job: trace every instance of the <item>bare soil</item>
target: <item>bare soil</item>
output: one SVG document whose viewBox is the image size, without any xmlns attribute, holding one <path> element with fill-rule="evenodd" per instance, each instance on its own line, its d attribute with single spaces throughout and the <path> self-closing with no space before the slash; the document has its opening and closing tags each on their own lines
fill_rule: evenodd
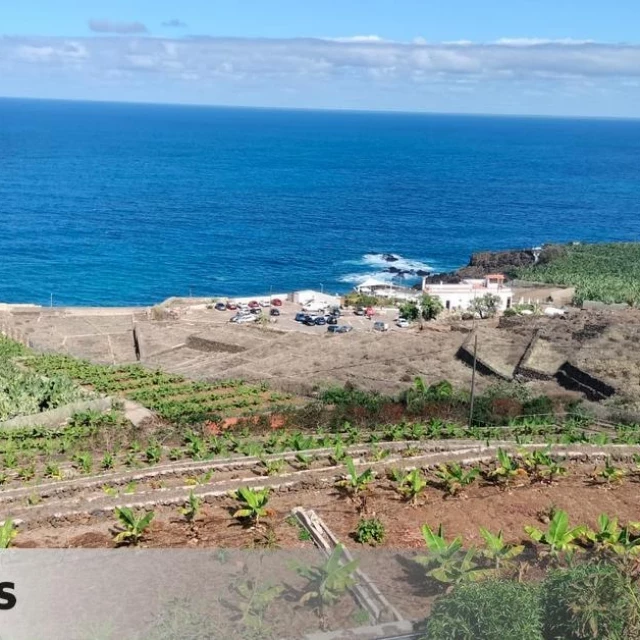
<svg viewBox="0 0 640 640">
<path fill-rule="evenodd" d="M 539 523 L 541 515 L 552 507 L 567 510 L 573 521 L 595 526 L 598 515 L 604 512 L 617 516 L 623 521 L 638 519 L 640 507 L 640 481 L 629 478 L 614 486 L 590 479 L 596 466 L 592 464 L 572 463 L 567 476 L 552 484 L 525 483 L 506 488 L 479 481 L 458 496 L 449 498 L 440 487 L 429 486 L 421 496 L 418 506 L 409 505 L 395 490 L 392 482 L 383 478 L 377 480 L 366 501 L 366 517 L 377 517 L 385 524 L 387 535 L 383 548 L 411 549 L 423 547 L 420 527 L 426 523 L 433 527 L 443 523 L 448 536 L 462 535 L 468 544 L 480 543 L 479 528 L 502 529 L 507 539 L 515 540 L 523 538 L 523 525 Z M 275 533 L 274 545 L 283 548 L 299 548 L 298 530 L 286 522 L 292 510 L 296 505 L 315 510 L 347 546 L 358 547 L 351 537 L 360 516 L 356 503 L 333 486 L 311 484 L 309 488 L 272 493 L 269 505 L 271 513 L 263 528 L 246 527 L 231 516 L 238 504 L 232 497 L 221 497 L 204 506 L 195 524 L 189 525 L 174 507 L 158 507 L 154 509 L 156 516 L 143 545 L 153 548 L 190 546 L 221 547 L 245 547 L 253 545 L 271 530 Z M 16 539 L 19 545 L 27 542 L 43 547 L 96 546 L 114 546 L 106 541 L 116 521 L 110 518 L 87 515 L 56 519 L 30 527 Z"/>
<path fill-rule="evenodd" d="M 551 507 L 567 510 L 574 525 L 585 523 L 595 528 L 598 514 L 606 513 L 617 516 L 623 522 L 640 519 L 640 479 L 627 463 L 629 474 L 621 483 L 609 485 L 592 478 L 596 465 L 577 461 L 568 463 L 568 474 L 552 484 L 532 483 L 527 479 L 508 487 L 497 486 L 481 479 L 458 496 L 450 498 L 438 484 L 430 484 L 414 507 L 397 493 L 393 482 L 380 473 L 367 497 L 365 510 L 360 513 L 360 504 L 329 483 L 311 480 L 303 485 L 272 492 L 267 517 L 257 527 L 232 517 L 238 505 L 235 499 L 225 494 L 208 499 L 193 522 L 187 522 L 176 506 L 154 506 L 155 517 L 141 543 L 142 547 L 152 549 L 230 549 L 313 553 L 313 543 L 303 536 L 299 525 L 290 517 L 292 509 L 299 506 L 314 510 L 359 560 L 360 567 L 404 616 L 418 621 L 427 615 L 438 590 L 426 580 L 423 570 L 413 559 L 425 550 L 420 528 L 425 524 L 435 528 L 442 524 L 448 539 L 461 535 L 466 546 L 480 545 L 479 527 L 485 527 L 494 532 L 502 529 L 507 540 L 513 542 L 526 541 L 525 524 L 545 529 Z M 17 548 L 73 548 L 114 549 L 114 534 L 119 530 L 115 516 L 107 514 L 60 515 L 23 525 L 15 541 Z M 385 526 L 386 539 L 376 548 L 361 545 L 354 540 L 353 533 L 361 516 L 379 518 Z M 356 626 L 358 606 L 348 597 L 340 603 L 330 619 L 332 628 Z M 303 610 L 290 602 L 282 605 L 305 630 L 317 627 L 318 621 L 313 611 Z M 279 579 L 288 584 L 286 572 L 291 570 L 283 566 Z M 280 637 L 286 637 L 291 630 L 282 628 Z M 273 625 L 281 624 L 275 615 Z M 535 555 L 532 546 L 527 553 Z"/>
</svg>

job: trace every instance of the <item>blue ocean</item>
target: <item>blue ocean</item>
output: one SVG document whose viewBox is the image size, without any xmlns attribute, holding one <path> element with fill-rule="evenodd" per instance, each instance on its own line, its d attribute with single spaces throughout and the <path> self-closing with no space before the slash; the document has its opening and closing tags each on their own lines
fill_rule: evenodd
<svg viewBox="0 0 640 640">
<path fill-rule="evenodd" d="M 465 264 L 473 251 L 531 246 L 550 241 L 640 240 L 640 121 L 272 110 L 17 100 L 0 100 L 0 301 L 66 305 L 133 305 L 154 303 L 170 296 L 248 295 L 312 288 L 341 293 L 368 276 L 391 279 L 390 264 L 408 273 L 403 281 L 411 283 L 411 272 L 451 269 Z M 397 260 L 389 264 L 383 254 L 393 254 Z"/>
</svg>

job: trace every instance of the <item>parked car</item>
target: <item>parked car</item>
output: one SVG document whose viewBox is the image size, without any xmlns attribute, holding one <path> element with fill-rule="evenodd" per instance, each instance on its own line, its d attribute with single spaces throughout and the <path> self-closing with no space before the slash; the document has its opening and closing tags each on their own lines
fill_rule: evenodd
<svg viewBox="0 0 640 640">
<path fill-rule="evenodd" d="M 270 313 L 271 316 L 280 316 L 280 311 L 279 309 L 274 307 L 275 308 L 271 308 Z"/>
<path fill-rule="evenodd" d="M 302 310 L 308 313 L 324 313 L 325 309 L 323 305 L 316 303 L 311 302 L 303 306 Z"/>
<path fill-rule="evenodd" d="M 319 317 L 315 318 L 315 325 L 325 325 L 327 322 L 324 316 L 317 316 Z"/>
<path fill-rule="evenodd" d="M 226 303 L 222 302 L 219 302 L 215 304 L 215 309 L 219 311 L 224 311 L 228 308 Z"/>
<path fill-rule="evenodd" d="M 254 300 L 253 300 L 248 303 L 248 307 L 251 309 L 258 308 L 260 307 L 260 303 L 258 301 Z"/>
<path fill-rule="evenodd" d="M 353 330 L 353 327 L 350 325 L 342 325 L 338 327 L 338 332 L 341 333 L 345 333 L 349 332 Z"/>
<path fill-rule="evenodd" d="M 250 314 L 257 315 L 261 315 L 262 313 L 262 309 L 258 307 L 259 308 L 251 308 L 249 311 Z"/>
<path fill-rule="evenodd" d="M 406 328 L 410 326 L 411 324 L 407 319 L 403 318 L 399 318 L 397 322 L 396 321 L 396 326 L 400 327 L 401 328 Z"/>
<path fill-rule="evenodd" d="M 256 322 L 256 316 L 252 314 L 235 314 L 230 320 L 230 322 L 240 324 L 245 323 Z"/>
<path fill-rule="evenodd" d="M 271 301 L 271 305 L 278 307 L 282 306 L 282 304 L 283 304 L 281 300 L 277 298 L 276 298 L 272 300 Z"/>
<path fill-rule="evenodd" d="M 384 332 L 389 330 L 389 326 L 387 323 L 380 321 L 376 321 L 375 323 L 374 321 L 373 329 L 376 331 Z"/>
<path fill-rule="evenodd" d="M 229 301 L 228 303 L 227 301 L 226 308 L 229 310 L 236 310 L 238 309 L 238 305 L 236 303 Z"/>
<path fill-rule="evenodd" d="M 316 322 L 316 317 L 314 316 L 306 315 L 305 319 L 304 319 L 303 323 L 308 326 L 315 326 Z"/>
<path fill-rule="evenodd" d="M 300 312 L 296 314 L 295 318 L 294 318 L 296 322 L 303 322 L 306 320 L 307 316 L 307 314 L 302 312 Z"/>
<path fill-rule="evenodd" d="M 364 316 L 365 314 L 365 309 L 362 307 L 358 307 L 354 310 L 354 314 L 358 316 Z"/>
<path fill-rule="evenodd" d="M 326 317 L 326 321 L 328 325 L 337 325 L 338 323 L 338 317 L 331 315 L 330 315 Z"/>
<path fill-rule="evenodd" d="M 260 301 L 260 306 L 266 308 L 271 306 L 271 304 L 269 300 L 264 299 Z"/>
<path fill-rule="evenodd" d="M 335 307 L 330 310 L 330 315 L 336 317 L 340 317 L 342 314 L 340 309 L 336 307 Z"/>
<path fill-rule="evenodd" d="M 340 333 L 340 331 L 341 327 L 336 325 L 329 325 L 327 328 L 327 332 L 332 334 L 336 333 Z"/>
</svg>

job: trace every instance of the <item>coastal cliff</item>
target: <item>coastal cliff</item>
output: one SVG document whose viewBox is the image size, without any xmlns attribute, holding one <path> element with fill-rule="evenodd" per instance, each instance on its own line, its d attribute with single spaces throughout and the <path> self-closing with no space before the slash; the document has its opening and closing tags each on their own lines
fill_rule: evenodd
<svg viewBox="0 0 640 640">
<path fill-rule="evenodd" d="M 533 249 L 514 249 L 516 250 L 492 251 L 483 251 L 472 254 L 469 264 L 453 272 L 429 275 L 427 282 L 438 283 L 436 282 L 455 283 L 466 278 L 481 278 L 492 273 L 501 273 L 510 278 L 516 278 L 518 269 L 535 266 L 536 260 Z M 559 245 L 544 245 L 538 257 L 537 264 L 545 264 L 557 258 L 564 253 L 566 247 Z"/>
</svg>

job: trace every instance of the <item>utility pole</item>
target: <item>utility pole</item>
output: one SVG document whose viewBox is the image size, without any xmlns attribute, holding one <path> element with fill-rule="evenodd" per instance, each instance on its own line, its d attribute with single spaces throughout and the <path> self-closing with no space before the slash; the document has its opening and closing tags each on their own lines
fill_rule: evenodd
<svg viewBox="0 0 640 640">
<path fill-rule="evenodd" d="M 471 427 L 473 423 L 474 404 L 475 396 L 475 381 L 477 365 L 477 351 L 478 337 L 476 332 L 474 343 L 473 366 L 472 374 L 471 389 L 470 409 L 469 416 L 469 427 Z"/>
<path fill-rule="evenodd" d="M 50 296 L 50 306 L 52 309 L 53 305 L 53 293 L 51 293 Z"/>
</svg>

